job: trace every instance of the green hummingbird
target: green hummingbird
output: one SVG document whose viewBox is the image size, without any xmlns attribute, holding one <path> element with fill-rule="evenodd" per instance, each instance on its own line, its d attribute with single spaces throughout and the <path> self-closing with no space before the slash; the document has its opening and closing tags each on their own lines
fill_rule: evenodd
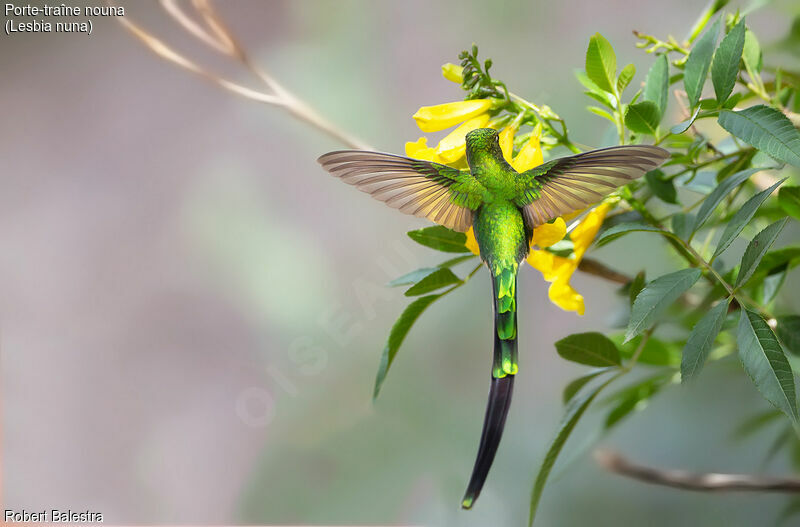
<svg viewBox="0 0 800 527">
<path fill-rule="evenodd" d="M 533 229 L 558 217 L 584 208 L 603 199 L 606 195 L 660 165 L 669 155 L 667 151 L 655 146 L 633 145 L 605 148 L 556 159 L 520 173 L 507 163 L 501 151 L 497 130 L 482 127 L 466 134 L 466 156 L 469 169 L 459 169 L 437 163 L 385 153 L 355 150 L 335 151 L 323 155 L 317 160 L 327 172 L 405 213 L 425 218 L 456 231 L 464 232 L 473 227 L 481 258 L 491 273 L 493 294 L 494 340 L 490 390 L 476 461 L 461 506 L 470 509 L 482 488 L 500 442 L 512 395 L 514 380 L 518 370 L 516 278 L 520 264 L 528 255 Z"/>
</svg>

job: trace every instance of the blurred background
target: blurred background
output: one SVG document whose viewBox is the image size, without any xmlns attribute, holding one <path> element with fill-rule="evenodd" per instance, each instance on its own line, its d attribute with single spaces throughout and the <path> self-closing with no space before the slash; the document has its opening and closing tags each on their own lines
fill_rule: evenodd
<svg viewBox="0 0 800 527">
<path fill-rule="evenodd" d="M 607 282 L 577 273 L 572 283 L 586 298 L 586 316 L 562 312 L 547 301 L 547 284 L 528 267 L 520 276 L 521 369 L 504 439 L 481 499 L 470 513 L 458 509 L 477 449 L 491 362 L 489 283 L 484 274 L 428 311 L 406 339 L 375 405 L 370 401 L 374 377 L 388 330 L 408 301 L 386 281 L 442 257 L 410 241 L 404 233 L 427 223 L 398 213 L 326 175 L 314 161 L 319 154 L 343 146 L 273 107 L 246 101 L 158 59 L 112 19 L 95 18 L 93 34 L 0 35 L 3 113 L 0 131 L 0 308 L 2 312 L 2 473 L 5 508 L 36 510 L 56 508 L 102 512 L 107 523 L 523 525 L 533 478 L 562 412 L 561 389 L 586 369 L 559 359 L 551 343 L 574 331 L 604 330 L 624 319 L 625 302 Z M 550 106 L 568 121 L 574 141 L 598 148 L 606 143 L 606 121 L 591 115 L 572 70 L 582 67 L 589 36 L 599 31 L 614 44 L 620 64 L 635 63 L 634 87 L 642 82 L 653 58 L 636 49 L 632 30 L 683 39 L 703 6 L 695 1 L 618 0 L 605 2 L 242 1 L 215 4 L 257 62 L 332 121 L 381 150 L 402 152 L 404 142 L 421 136 L 411 117 L 418 107 L 461 99 L 461 89 L 440 77 L 440 66 L 475 41 L 494 62 L 493 74 L 529 100 Z M 770 435 L 736 444 L 730 436 L 741 419 L 767 405 L 730 360 L 706 368 L 703 384 L 667 390 L 600 443 L 655 465 L 724 472 L 759 472 Z M 601 471 L 584 449 L 594 438 L 592 418 L 578 428 L 545 493 L 539 516 L 542 525 L 765 525 L 774 521 L 786 498 L 761 494 L 704 495 L 642 485 Z M 126 15 L 210 68 L 247 83 L 250 77 L 189 38 L 152 3 L 127 3 Z M 630 255 L 645 261 L 650 277 L 677 266 L 656 240 L 634 235 L 592 256 L 626 272 L 638 272 Z M 800 9 L 795 1 L 775 1 L 747 17 L 763 44 L 781 38 Z M 789 462 L 779 457 L 766 470 L 785 474 Z M 669 122 L 679 121 L 678 107 L 671 101 Z"/>
</svg>

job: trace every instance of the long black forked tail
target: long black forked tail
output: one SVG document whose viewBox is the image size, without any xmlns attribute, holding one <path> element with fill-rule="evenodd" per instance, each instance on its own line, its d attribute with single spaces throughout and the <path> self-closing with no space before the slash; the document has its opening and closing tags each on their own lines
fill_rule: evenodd
<svg viewBox="0 0 800 527">
<path fill-rule="evenodd" d="M 512 396 L 515 375 L 518 369 L 517 362 L 516 269 L 507 269 L 494 276 L 493 287 L 495 325 L 492 375 L 487 405 L 478 453 L 470 480 L 461 504 L 463 509 L 470 509 L 480 493 L 492 464 L 501 439 Z"/>
</svg>

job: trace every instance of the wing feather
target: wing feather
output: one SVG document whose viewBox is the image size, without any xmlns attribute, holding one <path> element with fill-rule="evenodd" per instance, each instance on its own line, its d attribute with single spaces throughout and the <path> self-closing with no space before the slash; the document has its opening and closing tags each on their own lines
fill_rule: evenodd
<svg viewBox="0 0 800 527">
<path fill-rule="evenodd" d="M 598 201 L 618 187 L 628 183 L 660 165 L 669 155 L 667 151 L 658 147 L 646 145 L 627 145 L 596 150 L 551 161 L 519 175 L 516 204 L 522 208 L 524 218 L 528 227 L 532 229 L 557 217 L 586 207 Z"/>
<path fill-rule="evenodd" d="M 391 154 L 356 150 L 330 152 L 317 159 L 325 170 L 347 183 L 402 212 L 420 217 L 425 217 L 436 223 L 460 232 L 466 232 L 472 224 L 474 211 L 478 208 L 483 187 L 474 179 L 470 173 L 440 164 Z"/>
</svg>

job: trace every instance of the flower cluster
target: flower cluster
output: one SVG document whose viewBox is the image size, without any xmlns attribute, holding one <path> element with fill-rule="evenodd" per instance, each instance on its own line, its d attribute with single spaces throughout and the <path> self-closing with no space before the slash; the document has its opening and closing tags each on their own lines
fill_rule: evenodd
<svg viewBox="0 0 800 527">
<path fill-rule="evenodd" d="M 515 136 L 519 130 L 522 118 L 496 115 L 492 116 L 497 104 L 495 99 L 475 99 L 422 107 L 413 116 L 420 129 L 427 133 L 440 131 L 456 127 L 435 146 L 428 146 L 427 138 L 423 136 L 416 141 L 406 143 L 405 152 L 409 157 L 442 163 L 457 167 L 465 167 L 465 135 L 472 130 L 485 127 L 500 129 L 499 142 L 505 158 L 513 168 L 519 172 L 528 170 L 543 163 L 542 140 L 544 135 L 541 123 L 537 123 L 527 140 L 518 145 L 515 155 Z M 569 256 L 560 256 L 546 249 L 565 239 L 567 232 L 566 221 L 560 217 L 551 222 L 534 229 L 528 263 L 541 272 L 545 280 L 551 282 L 548 295 L 552 303 L 565 310 L 584 314 L 584 298 L 571 287 L 570 280 L 586 251 L 596 235 L 610 206 L 607 202 L 590 211 L 586 216 L 569 234 L 573 244 L 573 253 Z M 458 83 L 462 83 L 461 66 L 447 64 L 442 67 L 444 78 Z M 467 232 L 467 247 L 476 255 L 480 252 L 472 229 Z"/>
</svg>

